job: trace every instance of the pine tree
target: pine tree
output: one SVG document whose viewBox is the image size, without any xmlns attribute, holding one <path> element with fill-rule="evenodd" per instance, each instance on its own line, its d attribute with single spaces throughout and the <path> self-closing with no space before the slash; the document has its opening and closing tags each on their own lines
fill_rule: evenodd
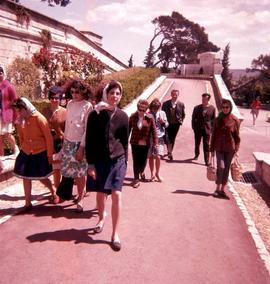
<svg viewBox="0 0 270 284">
<path fill-rule="evenodd" d="M 151 43 L 150 46 L 147 52 L 147 54 L 143 63 L 144 63 L 146 68 L 150 68 L 153 67 L 154 63 L 154 54 L 153 56 L 154 47 Z"/>
<path fill-rule="evenodd" d="M 128 67 L 131 68 L 133 67 L 133 55 L 131 55 L 130 59 L 128 61 Z"/>
<path fill-rule="evenodd" d="M 222 78 L 228 89 L 229 91 L 232 87 L 232 82 L 231 84 L 232 76 L 232 75 L 229 70 L 230 63 L 229 63 L 230 45 L 229 43 L 228 43 L 223 51 L 224 52 L 222 62 L 223 70 L 221 74 Z"/>
</svg>

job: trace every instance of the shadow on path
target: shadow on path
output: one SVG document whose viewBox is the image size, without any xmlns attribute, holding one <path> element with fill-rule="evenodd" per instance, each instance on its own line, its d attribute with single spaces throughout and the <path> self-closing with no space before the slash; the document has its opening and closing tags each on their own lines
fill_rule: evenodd
<svg viewBox="0 0 270 284">
<path fill-rule="evenodd" d="M 188 190 L 182 190 L 178 189 L 180 190 L 176 190 L 172 192 L 172 193 L 176 194 L 174 193 L 179 194 L 190 194 L 195 195 L 207 197 L 212 196 L 214 195 L 211 193 L 204 192 L 200 191 Z"/>
<path fill-rule="evenodd" d="M 6 194 L 0 194 L 0 200 L 7 201 L 16 201 L 23 200 L 25 199 L 24 195 L 20 196 L 13 196 Z M 42 193 L 44 194 L 31 195 L 31 197 L 33 200 L 37 199 L 41 199 L 39 198 L 46 196 L 44 195 L 48 195 L 48 193 Z"/>
<path fill-rule="evenodd" d="M 52 218 L 64 218 L 62 217 L 69 219 L 89 219 L 95 216 L 98 216 L 98 213 L 96 209 L 89 210 L 85 210 L 79 214 L 76 210 L 76 208 L 70 208 L 68 207 L 75 206 L 75 204 L 69 204 L 64 206 L 56 205 L 47 206 L 45 205 L 49 203 L 43 203 L 45 204 L 40 204 L 32 207 L 32 209 L 26 213 L 22 211 L 23 212 L 18 212 L 18 215 L 27 214 L 29 215 L 33 215 L 37 217 L 45 217 L 49 216 Z"/>
<path fill-rule="evenodd" d="M 52 241 L 69 242 L 74 241 L 75 244 L 85 243 L 90 244 L 105 244 L 110 245 L 110 242 L 103 240 L 95 240 L 91 237 L 89 235 L 89 231 L 93 231 L 93 228 L 88 229 L 84 229 L 80 230 L 74 229 L 61 230 L 49 232 L 44 232 L 31 235 L 25 238 L 31 243 L 38 242 Z"/>
</svg>

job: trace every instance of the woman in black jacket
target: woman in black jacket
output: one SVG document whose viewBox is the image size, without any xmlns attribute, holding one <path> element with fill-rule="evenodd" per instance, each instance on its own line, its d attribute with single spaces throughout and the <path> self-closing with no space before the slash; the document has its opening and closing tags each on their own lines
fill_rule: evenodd
<svg viewBox="0 0 270 284">
<path fill-rule="evenodd" d="M 113 249 L 117 251 L 121 249 L 121 245 L 118 230 L 122 203 L 121 196 L 122 187 L 126 171 L 128 148 L 128 117 L 126 113 L 118 108 L 117 106 L 122 96 L 122 87 L 120 83 L 116 81 L 111 81 L 105 88 L 103 92 L 103 101 L 96 106 L 96 110 L 92 111 L 89 115 L 87 125 L 85 150 L 86 152 L 86 158 L 89 165 L 87 184 L 87 191 L 97 191 L 97 206 L 99 214 L 99 220 L 94 230 L 95 233 L 100 233 L 103 229 L 105 218 L 105 203 L 107 196 L 111 194 L 112 198 L 112 230 L 111 245 Z"/>
</svg>

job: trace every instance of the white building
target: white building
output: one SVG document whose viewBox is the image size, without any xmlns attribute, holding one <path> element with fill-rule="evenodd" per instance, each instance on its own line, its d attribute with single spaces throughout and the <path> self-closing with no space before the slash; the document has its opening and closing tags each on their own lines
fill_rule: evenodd
<svg viewBox="0 0 270 284">
<path fill-rule="evenodd" d="M 18 56 L 23 57 L 32 57 L 33 53 L 38 52 L 42 46 L 42 42 L 40 34 L 41 30 L 48 30 L 52 37 L 52 46 L 53 50 L 63 50 L 67 47 L 75 47 L 83 51 L 92 53 L 97 58 L 105 64 L 107 72 L 119 71 L 127 68 L 127 65 L 122 62 L 102 48 L 102 37 L 90 31 L 79 31 L 73 27 L 22 6 L 6 0 L 1 0 L 0 11 L 0 65 L 6 66 L 12 62 L 14 58 Z"/>
</svg>

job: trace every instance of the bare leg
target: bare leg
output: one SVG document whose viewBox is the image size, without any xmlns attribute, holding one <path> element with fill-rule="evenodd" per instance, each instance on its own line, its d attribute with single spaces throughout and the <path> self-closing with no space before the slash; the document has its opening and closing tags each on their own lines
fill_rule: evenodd
<svg viewBox="0 0 270 284">
<path fill-rule="evenodd" d="M 41 179 L 40 182 L 49 189 L 52 196 L 54 197 L 56 193 L 55 194 L 55 189 L 53 187 L 51 180 L 48 178 L 44 179 Z"/>
<path fill-rule="evenodd" d="M 28 179 L 23 179 L 23 184 L 25 196 L 25 206 L 27 207 L 31 206 L 31 193 L 32 185 L 32 181 Z"/>
<path fill-rule="evenodd" d="M 151 156 L 149 158 L 149 166 L 151 174 L 151 181 L 153 179 L 155 175 L 154 174 L 154 158 L 155 157 Z"/>
<path fill-rule="evenodd" d="M 59 185 L 61 180 L 61 174 L 60 169 L 55 169 L 53 174 L 54 184 L 54 185 L 57 189 Z"/>
<path fill-rule="evenodd" d="M 160 164 L 161 164 L 160 160 L 160 156 L 158 155 L 155 160 L 157 161 L 155 161 L 156 169 L 156 176 L 158 181 L 161 182 L 162 180 L 162 178 L 160 176 L 160 172 L 159 174 L 160 170 Z"/>
<path fill-rule="evenodd" d="M 160 157 L 159 154 L 156 158 L 156 164 L 155 162 L 156 168 L 156 174 L 159 175 L 160 167 Z"/>
<path fill-rule="evenodd" d="M 113 228 L 112 235 L 112 239 L 115 241 L 120 241 L 118 231 L 119 226 L 121 209 L 122 205 L 122 193 L 119 191 L 112 191 L 112 206 L 111 210 L 112 218 L 112 224 Z"/>
<path fill-rule="evenodd" d="M 99 216 L 99 220 L 97 224 L 97 226 L 99 226 L 103 227 L 105 220 L 105 204 L 106 198 L 107 198 L 105 193 L 97 192 L 96 200 L 97 202 L 97 207 Z"/>
<path fill-rule="evenodd" d="M 76 183 L 78 192 L 78 202 L 82 201 L 82 200 L 84 196 L 85 183 L 86 181 L 85 182 L 85 177 L 83 176 L 84 177 L 79 177 L 75 178 Z"/>
</svg>

